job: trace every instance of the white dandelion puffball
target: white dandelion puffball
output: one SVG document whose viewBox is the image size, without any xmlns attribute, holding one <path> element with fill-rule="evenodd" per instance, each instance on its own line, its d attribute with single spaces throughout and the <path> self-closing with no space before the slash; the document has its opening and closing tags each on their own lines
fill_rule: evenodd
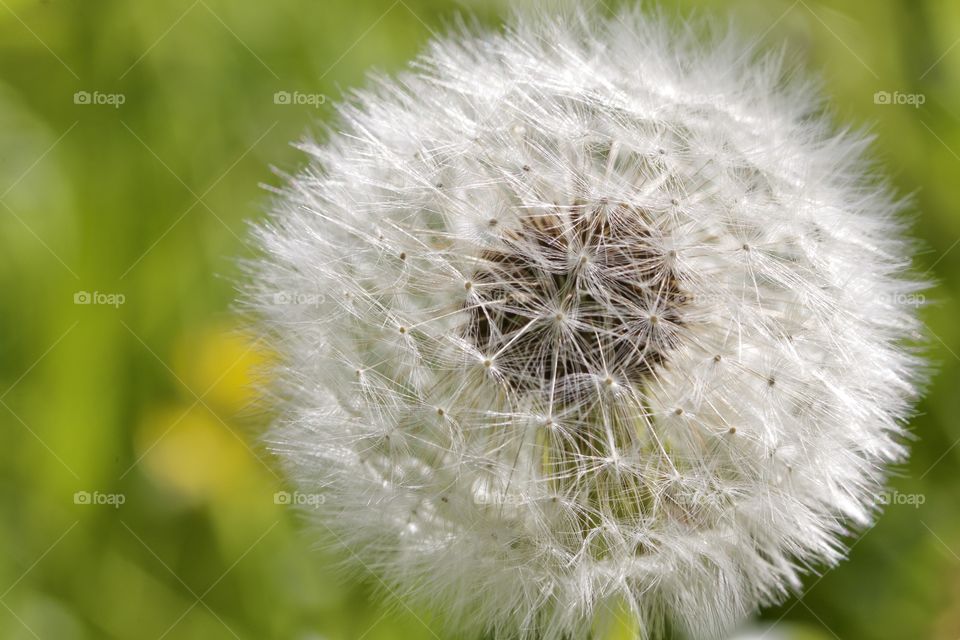
<svg viewBox="0 0 960 640">
<path fill-rule="evenodd" d="M 887 465 L 905 457 L 903 422 L 909 416 L 922 364 L 913 346 L 920 330 L 913 301 L 923 284 L 909 274 L 911 248 L 899 219 L 904 205 L 873 172 L 864 135 L 834 128 L 813 84 L 785 70 L 778 57 L 750 55 L 743 41 L 630 10 L 609 19 L 580 13 L 518 17 L 502 34 L 461 30 L 437 41 L 407 71 L 350 95 L 324 142 L 302 145 L 312 162 L 279 191 L 274 212 L 255 234 L 262 254 L 253 264 L 249 298 L 279 356 L 279 416 L 269 437 L 298 492 L 315 496 L 306 510 L 358 570 L 372 572 L 388 594 L 438 614 L 460 636 L 551 640 L 588 638 L 604 615 L 628 609 L 644 638 L 680 632 L 699 638 L 718 637 L 745 616 L 788 595 L 808 567 L 833 565 L 843 557 L 842 535 L 872 522 Z"/>
</svg>

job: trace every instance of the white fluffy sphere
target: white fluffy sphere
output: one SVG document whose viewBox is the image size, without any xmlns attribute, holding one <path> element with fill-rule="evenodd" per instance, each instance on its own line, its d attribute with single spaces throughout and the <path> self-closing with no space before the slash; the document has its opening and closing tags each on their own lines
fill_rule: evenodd
<svg viewBox="0 0 960 640">
<path fill-rule="evenodd" d="M 338 124 L 324 142 L 303 144 L 312 162 L 281 191 L 273 215 L 256 233 L 263 257 L 254 264 L 250 297 L 283 363 L 277 374 L 282 410 L 270 437 L 300 492 L 323 495 L 309 510 L 358 567 L 374 571 L 387 589 L 414 604 L 438 610 L 462 635 L 547 640 L 587 637 L 597 615 L 626 605 L 646 638 L 677 626 L 697 637 L 715 637 L 757 607 L 784 597 L 806 566 L 838 562 L 848 525 L 870 523 L 886 465 L 904 457 L 902 422 L 908 416 L 921 364 L 909 346 L 919 332 L 913 295 L 923 286 L 909 275 L 910 249 L 898 218 L 903 206 L 871 172 L 864 136 L 832 127 L 813 85 L 784 72 L 777 58 L 750 55 L 739 39 L 723 36 L 704 43 L 702 29 L 675 29 L 638 11 L 607 19 L 581 15 L 522 18 L 504 33 L 460 33 L 434 42 L 405 74 L 375 82 L 340 106 Z"/>
</svg>

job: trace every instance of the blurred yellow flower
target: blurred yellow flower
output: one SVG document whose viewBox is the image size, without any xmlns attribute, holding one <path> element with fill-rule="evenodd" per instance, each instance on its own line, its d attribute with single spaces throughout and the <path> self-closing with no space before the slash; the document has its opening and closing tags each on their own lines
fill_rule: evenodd
<svg viewBox="0 0 960 640">
<path fill-rule="evenodd" d="M 174 350 L 174 370 L 179 380 L 187 386 L 190 392 L 201 398 L 206 406 L 224 416 L 233 417 L 252 411 L 252 405 L 258 398 L 258 375 L 270 359 L 266 347 L 254 336 L 231 325 L 213 325 L 181 338 Z"/>
<path fill-rule="evenodd" d="M 252 453 L 241 435 L 210 411 L 200 406 L 187 407 L 179 406 L 156 410 L 149 414 L 137 430 L 135 444 L 142 469 L 156 484 L 188 500 L 199 502 L 213 500 L 235 490 L 243 490 L 252 474 Z"/>
</svg>

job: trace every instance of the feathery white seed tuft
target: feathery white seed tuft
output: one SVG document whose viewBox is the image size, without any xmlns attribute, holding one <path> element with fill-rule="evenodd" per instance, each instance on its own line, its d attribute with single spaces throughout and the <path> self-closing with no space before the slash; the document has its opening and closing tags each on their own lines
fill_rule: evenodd
<svg viewBox="0 0 960 640">
<path fill-rule="evenodd" d="M 663 20 L 629 10 L 609 20 L 582 14 L 520 18 L 503 34 L 463 32 L 434 42 L 406 74 L 376 81 L 339 108 L 339 128 L 324 142 L 302 145 L 313 161 L 283 189 L 271 219 L 256 232 L 261 251 L 248 293 L 283 361 L 277 380 L 283 411 L 270 437 L 299 490 L 325 495 L 311 510 L 359 565 L 374 570 L 392 592 L 440 612 L 464 634 L 543 640 L 588 637 L 594 616 L 626 604 L 637 618 L 645 638 L 672 624 L 698 637 L 715 637 L 762 604 L 773 603 L 798 584 L 803 567 L 840 561 L 845 523 L 868 524 L 886 464 L 903 459 L 901 422 L 908 417 L 922 363 L 910 346 L 920 331 L 914 308 L 905 302 L 924 285 L 909 275 L 910 249 L 899 218 L 903 205 L 871 171 L 865 136 L 832 128 L 812 84 L 787 75 L 776 57 L 748 58 L 736 36 L 702 41 L 703 30 L 670 28 Z"/>
</svg>

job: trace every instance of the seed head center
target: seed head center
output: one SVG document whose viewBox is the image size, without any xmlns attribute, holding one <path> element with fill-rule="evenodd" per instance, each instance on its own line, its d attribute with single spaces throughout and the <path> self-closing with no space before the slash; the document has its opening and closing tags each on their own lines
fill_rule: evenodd
<svg viewBox="0 0 960 640">
<path fill-rule="evenodd" d="M 467 336 L 481 353 L 496 355 L 503 382 L 519 392 L 577 387 L 577 377 L 599 376 L 601 382 L 611 377 L 637 385 L 658 365 L 664 362 L 682 324 L 684 299 L 680 291 L 674 262 L 651 226 L 650 213 L 639 207 L 579 204 L 569 208 L 555 207 L 546 214 L 524 216 L 516 226 L 501 225 L 497 243 L 482 252 L 472 277 L 474 295 L 467 306 L 468 316 Z"/>
</svg>

